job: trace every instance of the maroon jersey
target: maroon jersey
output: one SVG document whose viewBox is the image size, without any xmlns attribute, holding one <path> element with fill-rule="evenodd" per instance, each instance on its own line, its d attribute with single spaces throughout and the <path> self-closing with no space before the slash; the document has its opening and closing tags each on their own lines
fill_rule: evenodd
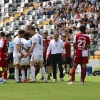
<svg viewBox="0 0 100 100">
<path fill-rule="evenodd" d="M 51 40 L 47 39 L 43 41 L 46 43 L 46 50 L 44 51 L 43 52 L 43 56 L 46 57 L 46 55 L 47 49 L 49 45 L 50 41 Z"/>
<path fill-rule="evenodd" d="M 66 57 L 71 57 L 71 46 L 69 42 L 67 40 L 66 42 L 65 40 L 64 45 L 66 52 Z"/>
<path fill-rule="evenodd" d="M 1 49 L 2 48 L 0 51 L 0 55 L 1 59 L 7 60 L 8 58 L 8 48 L 9 42 L 6 40 L 8 39 L 2 38 L 0 43 L 2 43 L 0 45 L 2 45 Z"/>
<path fill-rule="evenodd" d="M 86 46 L 89 44 L 90 46 L 90 39 L 88 35 L 87 34 L 83 34 L 79 33 L 80 34 L 76 34 L 76 36 L 74 38 L 73 42 L 76 43 L 76 47 L 75 56 L 80 57 L 88 57 L 88 51 Z"/>
</svg>

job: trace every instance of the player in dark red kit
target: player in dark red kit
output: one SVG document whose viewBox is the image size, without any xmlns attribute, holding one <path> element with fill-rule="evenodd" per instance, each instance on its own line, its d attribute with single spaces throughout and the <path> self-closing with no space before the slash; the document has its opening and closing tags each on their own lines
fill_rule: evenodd
<svg viewBox="0 0 100 100">
<path fill-rule="evenodd" d="M 9 43 L 5 37 L 5 33 L 3 32 L 1 32 L 0 35 L 0 68 L 2 68 L 2 71 L 0 71 L 0 83 L 7 83 L 7 69 L 8 57 L 8 53 L 7 55 L 8 51 L 8 47 Z M 4 73 L 4 79 L 2 79 L 2 73 Z"/>
<path fill-rule="evenodd" d="M 82 77 L 81 84 L 84 84 L 84 82 L 86 74 L 86 64 L 88 63 L 89 51 L 90 45 L 90 41 L 89 37 L 86 33 L 86 28 L 83 24 L 81 27 L 80 25 L 80 33 L 76 34 L 76 36 L 75 36 L 73 41 L 75 50 L 75 53 L 74 62 L 71 74 L 71 81 L 67 84 L 74 84 L 75 75 L 75 71 L 78 64 L 82 63 Z"/>
<path fill-rule="evenodd" d="M 52 70 L 51 61 L 51 54 L 49 54 L 49 56 L 46 62 L 46 55 L 47 49 L 49 45 L 50 41 L 51 40 L 47 38 L 48 34 L 48 32 L 46 30 L 43 34 L 44 42 L 44 52 L 43 50 L 44 63 L 47 68 L 47 71 L 48 75 L 47 79 L 50 80 L 50 74 Z"/>
<path fill-rule="evenodd" d="M 64 45 L 66 52 L 66 56 L 65 54 L 66 58 L 65 63 L 67 67 L 67 73 L 69 77 L 71 65 L 72 60 L 71 57 L 71 46 L 69 41 L 67 40 L 66 39 L 66 35 L 64 34 L 62 34 L 62 38 L 64 43 Z"/>
</svg>

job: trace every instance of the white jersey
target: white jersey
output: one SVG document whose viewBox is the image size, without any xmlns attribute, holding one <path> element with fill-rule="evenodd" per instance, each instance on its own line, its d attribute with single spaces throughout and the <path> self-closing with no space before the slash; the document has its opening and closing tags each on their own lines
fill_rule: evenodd
<svg viewBox="0 0 100 100">
<path fill-rule="evenodd" d="M 28 50 L 31 46 L 30 42 L 23 38 L 21 38 L 21 46 L 22 44 L 24 48 Z M 23 49 L 22 50 L 22 51 L 25 55 L 27 52 Z"/>
<path fill-rule="evenodd" d="M 33 50 L 33 55 L 43 55 L 43 38 L 40 34 L 36 33 L 32 38 L 32 43 L 35 43 L 35 46 Z"/>
<path fill-rule="evenodd" d="M 22 49 L 21 42 L 21 38 L 16 37 L 14 40 L 14 46 L 13 53 L 13 57 L 18 57 L 18 53 L 19 53 L 16 47 L 16 44 L 19 44 L 20 45 L 20 49 Z"/>
</svg>

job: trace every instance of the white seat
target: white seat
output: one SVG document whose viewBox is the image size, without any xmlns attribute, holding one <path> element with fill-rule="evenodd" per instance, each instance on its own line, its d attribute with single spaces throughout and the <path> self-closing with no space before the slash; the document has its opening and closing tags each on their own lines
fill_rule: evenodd
<svg viewBox="0 0 100 100">
<path fill-rule="evenodd" d="M 23 0 L 21 0 L 21 3 L 26 2 Z"/>
<path fill-rule="evenodd" d="M 3 9 L 2 7 L 1 12 L 4 12 L 4 8 Z"/>
<path fill-rule="evenodd" d="M 79 63 L 76 69 L 76 75 L 82 76 L 81 75 L 81 65 Z"/>
<path fill-rule="evenodd" d="M 12 4 L 12 0 L 9 0 L 9 4 Z"/>
<path fill-rule="evenodd" d="M 28 3 L 28 0 L 25 0 L 25 3 Z"/>
<path fill-rule="evenodd" d="M 32 14 L 34 17 L 36 13 L 34 10 Z"/>
<path fill-rule="evenodd" d="M 6 3 L 5 6 L 5 8 L 8 8 L 9 4 L 10 3 Z"/>
<path fill-rule="evenodd" d="M 0 4 L 4 4 L 4 0 L 0 0 Z"/>
<path fill-rule="evenodd" d="M 5 8 L 5 13 L 8 13 L 8 8 Z"/>
<path fill-rule="evenodd" d="M 22 25 L 20 29 L 24 29 L 23 30 L 25 29 L 25 25 Z"/>
<path fill-rule="evenodd" d="M 20 11 L 21 12 L 23 12 L 23 8 L 21 6 Z"/>
<path fill-rule="evenodd" d="M 51 15 L 50 19 L 52 20 L 53 19 L 53 15 Z"/>
<path fill-rule="evenodd" d="M 4 26 L 3 29 L 4 33 L 6 29 Z"/>
<path fill-rule="evenodd" d="M 43 15 L 43 18 L 44 20 L 47 19 L 47 15 Z"/>
<path fill-rule="evenodd" d="M 55 25 L 51 25 L 51 29 L 55 29 Z"/>
<path fill-rule="evenodd" d="M 29 19 L 30 20 L 32 21 L 32 16 L 30 16 Z"/>
<path fill-rule="evenodd" d="M 14 29 L 14 27 L 12 25 L 10 28 L 10 31 L 13 31 Z"/>
<path fill-rule="evenodd" d="M 20 12 L 20 9 L 22 8 L 18 7 L 17 8 L 17 12 Z"/>
<path fill-rule="evenodd" d="M 30 24 L 29 20 L 26 20 L 26 25 L 29 25 Z"/>
<path fill-rule="evenodd" d="M 7 13 L 6 12 L 5 17 L 9 17 L 9 13 Z"/>
<path fill-rule="evenodd" d="M 14 26 L 14 22 L 13 23 L 12 21 L 11 26 Z"/>
<path fill-rule="evenodd" d="M 25 2 L 21 3 L 21 7 L 24 7 L 24 3 Z"/>
<path fill-rule="evenodd" d="M 47 29 L 47 25 L 44 25 L 43 28 L 45 31 Z"/>
<path fill-rule="evenodd" d="M 48 3 L 47 2 L 43 2 L 43 7 L 47 5 Z"/>
<path fill-rule="evenodd" d="M 18 19 L 21 21 L 22 21 L 22 16 Z"/>
<path fill-rule="evenodd" d="M 10 17 L 10 21 L 13 21 L 13 17 Z"/>
</svg>

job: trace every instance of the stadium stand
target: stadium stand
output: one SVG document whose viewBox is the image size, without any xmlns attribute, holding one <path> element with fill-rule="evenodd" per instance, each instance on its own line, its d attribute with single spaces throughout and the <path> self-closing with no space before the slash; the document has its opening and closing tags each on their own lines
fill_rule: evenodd
<svg viewBox="0 0 100 100">
<path fill-rule="evenodd" d="M 25 29 L 28 24 L 32 23 L 32 25 L 38 24 L 41 32 L 45 30 L 48 30 L 49 35 L 51 35 L 55 29 L 58 29 L 57 25 L 53 22 L 54 19 L 57 14 L 56 12 L 60 12 L 65 14 L 66 16 L 66 7 L 70 12 L 75 6 L 75 10 L 78 6 L 79 10 L 80 8 L 84 2 L 86 2 L 88 11 L 86 12 L 89 12 L 89 7 L 92 6 L 92 8 L 96 5 L 94 4 L 96 3 L 92 4 L 89 2 L 84 0 L 80 0 L 80 2 L 79 4 L 79 0 L 75 0 L 75 1 L 72 7 L 72 5 L 71 2 L 68 6 L 66 2 L 68 0 L 52 0 L 48 1 L 46 0 L 43 2 L 42 2 L 38 0 L 0 0 L 0 31 L 2 31 L 6 32 L 7 35 L 8 31 L 10 33 L 13 35 L 20 29 Z M 47 13 L 42 15 L 41 13 L 40 16 L 38 10 L 41 4 L 42 4 L 44 8 L 45 6 L 45 10 L 47 10 L 46 6 L 47 5 L 50 5 L 48 6 L 47 7 L 49 8 L 51 5 L 48 4 L 51 2 L 52 4 L 55 3 L 53 7 L 52 5 L 52 9 L 54 6 L 54 12 L 47 14 Z M 96 27 L 97 30 L 92 32 L 94 32 L 94 34 L 93 39 L 97 41 L 97 45 L 100 45 L 100 14 L 99 15 L 98 20 L 98 24 L 99 26 Z M 99 8 L 99 9 L 95 10 L 95 14 L 97 10 L 98 11 L 97 13 L 100 13 L 100 1 L 96 0 L 97 4 Z M 97 47 L 95 51 L 95 55 L 100 55 L 100 51 L 99 53 L 100 47 Z M 92 59 L 93 58 L 100 59 L 100 56 L 94 56 L 96 57 L 91 56 L 90 58 Z M 70 21 L 67 22 L 69 23 L 65 23 L 67 27 L 70 23 Z M 76 24 L 79 22 L 77 19 Z M 69 10 L 69 6 L 73 8 L 70 8 Z M 69 19 L 71 20 L 74 18 Z M 89 35 L 91 35 L 90 33 Z M 73 51 L 73 48 L 72 49 Z"/>
</svg>

